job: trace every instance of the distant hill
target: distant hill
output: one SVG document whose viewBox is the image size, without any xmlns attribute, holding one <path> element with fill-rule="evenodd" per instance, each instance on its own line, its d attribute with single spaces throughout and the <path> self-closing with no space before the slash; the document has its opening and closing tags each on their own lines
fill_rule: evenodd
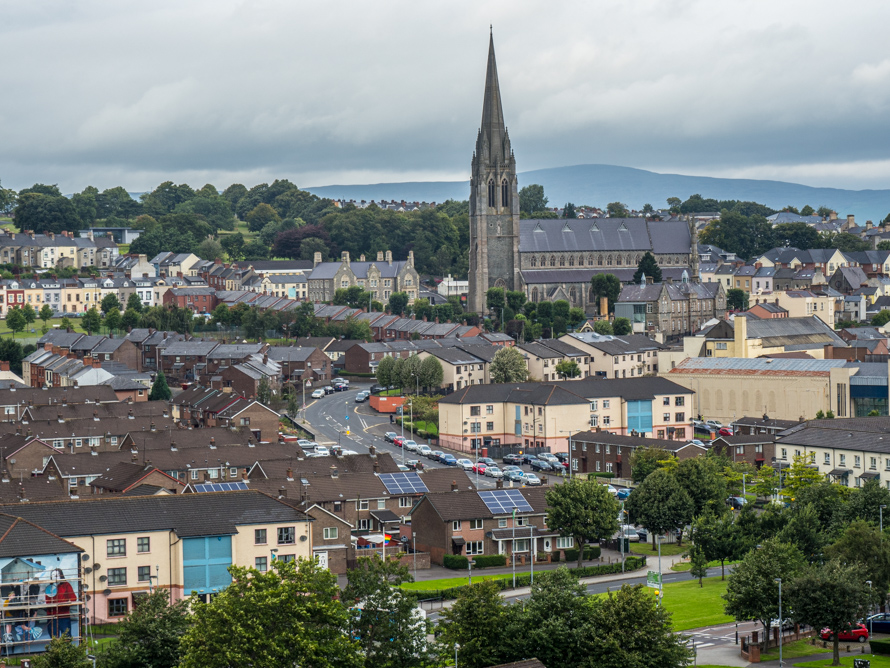
<svg viewBox="0 0 890 668">
<path fill-rule="evenodd" d="M 801 207 L 808 204 L 816 208 L 823 205 L 836 209 L 840 217 L 855 213 L 858 223 L 863 224 L 865 220 L 880 221 L 890 212 L 890 190 L 866 190 L 858 191 L 830 188 L 819 188 L 781 181 L 717 178 L 659 173 L 620 166 L 590 164 L 537 170 L 519 173 L 520 186 L 536 183 L 543 185 L 551 206 L 561 206 L 566 202 L 604 207 L 608 202 L 619 201 L 638 209 L 647 202 L 657 208 L 666 206 L 666 198 L 676 196 L 684 200 L 696 192 L 706 198 L 755 201 L 777 209 L 790 205 Z M 430 201 L 442 202 L 448 199 L 468 199 L 469 181 L 455 182 L 414 182 L 361 185 L 335 185 L 306 188 L 317 195 L 334 199 Z"/>
</svg>

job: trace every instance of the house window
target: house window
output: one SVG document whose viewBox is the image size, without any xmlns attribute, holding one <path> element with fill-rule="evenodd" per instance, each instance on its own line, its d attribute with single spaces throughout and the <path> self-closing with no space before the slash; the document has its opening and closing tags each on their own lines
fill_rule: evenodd
<svg viewBox="0 0 890 668">
<path fill-rule="evenodd" d="M 359 499 L 356 503 L 356 510 L 369 510 L 369 500 Z"/>
<path fill-rule="evenodd" d="M 492 405 L 486 405 L 486 414 L 491 415 L 493 414 L 494 410 L 494 406 Z"/>
<path fill-rule="evenodd" d="M 118 586 L 127 584 L 127 568 L 112 568 L 108 570 L 107 582 L 109 586 Z"/>
<path fill-rule="evenodd" d="M 603 399 L 602 404 L 603 409 L 609 409 L 610 407 L 610 400 L 604 400 Z"/>
<path fill-rule="evenodd" d="M 488 421 L 490 422 L 486 422 L 486 431 L 490 432 L 494 431 L 494 422 Z"/>
<path fill-rule="evenodd" d="M 870 466 L 869 468 L 874 471 L 877 467 L 877 458 L 871 456 L 870 461 Z"/>
<path fill-rule="evenodd" d="M 139 566 L 137 570 L 137 582 L 150 582 L 151 578 L 150 569 L 152 568 L 149 566 Z"/>
<path fill-rule="evenodd" d="M 681 396 L 677 396 L 679 397 L 675 397 L 675 406 L 684 406 L 685 401 L 685 397 Z"/>
<path fill-rule="evenodd" d="M 685 420 L 685 413 L 676 413 L 675 416 L 675 422 L 684 422 Z"/>
<path fill-rule="evenodd" d="M 267 572 L 268 566 L 267 557 L 264 556 L 260 557 L 255 557 L 255 567 L 257 571 L 263 572 Z"/>
<path fill-rule="evenodd" d="M 370 520 L 368 519 L 361 519 L 358 523 L 358 529 L 361 530 L 370 530 Z"/>
<path fill-rule="evenodd" d="M 323 538 L 326 540 L 332 540 L 338 538 L 338 527 L 325 527 L 323 530 Z"/>
<path fill-rule="evenodd" d="M 122 617 L 127 615 L 128 611 L 128 598 L 121 598 L 117 599 L 108 599 L 108 617 Z"/>
<path fill-rule="evenodd" d="M 483 519 L 475 519 L 470 521 L 470 530 L 481 530 L 483 527 Z"/>
<path fill-rule="evenodd" d="M 277 530 L 277 541 L 279 545 L 286 544 L 295 544 L 295 527 L 279 527 Z"/>
<path fill-rule="evenodd" d="M 473 416 L 480 416 L 481 414 L 481 406 L 471 406 L 470 415 Z"/>
<path fill-rule="evenodd" d="M 507 526 L 507 520 L 502 518 L 503 519 L 498 519 L 498 527 L 501 528 L 506 528 Z"/>
<path fill-rule="evenodd" d="M 111 558 L 114 557 L 121 557 L 126 556 L 126 539 L 111 539 L 107 541 L 107 557 Z"/>
<path fill-rule="evenodd" d="M 461 531 L 462 529 L 462 522 L 459 520 L 455 520 L 452 524 L 453 531 Z"/>
<path fill-rule="evenodd" d="M 386 508 L 386 500 L 384 499 L 378 499 L 377 502 L 377 509 L 380 510 L 385 510 Z"/>
<path fill-rule="evenodd" d="M 137 537 L 137 553 L 150 553 L 150 537 Z"/>
<path fill-rule="evenodd" d="M 197 470 L 192 470 L 190 475 L 190 479 L 193 480 L 198 480 L 199 478 L 199 471 Z"/>
<path fill-rule="evenodd" d="M 468 556 L 475 555 L 482 555 L 484 542 L 482 541 L 469 541 L 466 545 L 466 553 Z"/>
<path fill-rule="evenodd" d="M 842 467 L 846 465 L 846 456 L 842 453 L 839 457 L 840 462 L 840 466 L 842 466 Z M 784 449 L 783 451 L 783 459 L 784 457 Z"/>
<path fill-rule="evenodd" d="M 412 504 L 411 503 L 412 500 L 411 497 L 399 497 L 399 508 L 410 508 Z"/>
<path fill-rule="evenodd" d="M 670 406 L 670 397 L 663 397 L 663 405 L 666 406 Z"/>
<path fill-rule="evenodd" d="M 262 545 L 267 544 L 267 529 L 255 529 L 255 545 Z"/>
<path fill-rule="evenodd" d="M 670 422 L 670 413 L 663 413 L 663 421 L 666 422 Z"/>
<path fill-rule="evenodd" d="M 825 452 L 827 453 L 824 453 L 824 465 L 830 465 L 830 453 Z M 887 469 L 890 469 L 890 459 L 887 459 Z"/>
<path fill-rule="evenodd" d="M 573 537 L 558 537 L 556 543 L 557 549 L 572 549 L 574 546 L 574 541 Z"/>
<path fill-rule="evenodd" d="M 786 448 L 782 448 L 781 451 L 781 459 L 786 460 L 787 458 L 787 450 Z"/>
<path fill-rule="evenodd" d="M 861 462 L 861 457 L 857 455 L 855 456 L 854 457 L 854 468 L 860 468 Z"/>
<path fill-rule="evenodd" d="M 595 400 L 590 402 L 590 410 L 593 411 L 597 411 L 598 409 L 598 402 Z"/>
</svg>

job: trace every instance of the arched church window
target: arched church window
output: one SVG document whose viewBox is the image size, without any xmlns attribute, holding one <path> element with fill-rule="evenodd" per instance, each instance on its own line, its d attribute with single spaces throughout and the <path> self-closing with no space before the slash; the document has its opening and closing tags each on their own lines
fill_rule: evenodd
<svg viewBox="0 0 890 668">
<path fill-rule="evenodd" d="M 578 266 L 584 266 L 584 258 L 583 256 L 579 256 L 578 261 Z M 592 262 L 589 263 L 592 264 Z"/>
<path fill-rule="evenodd" d="M 493 180 L 489 180 L 488 185 L 488 203 L 489 207 L 496 207 L 496 196 L 495 185 Z"/>
<path fill-rule="evenodd" d="M 560 267 L 564 267 L 565 265 L 565 256 L 560 256 L 559 261 L 559 265 Z"/>
<path fill-rule="evenodd" d="M 597 260 L 598 267 L 603 265 L 603 259 L 602 255 L 598 255 Z M 591 258 L 590 264 L 593 265 L 593 262 Z"/>
<path fill-rule="evenodd" d="M 531 298 L 532 302 L 538 302 L 538 288 L 535 286 L 532 290 L 531 294 Z"/>
<path fill-rule="evenodd" d="M 554 267 L 556 266 L 556 260 L 555 256 L 551 256 L 550 259 L 549 266 Z"/>
<path fill-rule="evenodd" d="M 532 256 L 531 259 L 531 266 L 533 267 L 537 267 L 537 260 L 536 256 Z"/>
<path fill-rule="evenodd" d="M 574 256 L 569 256 L 569 266 L 574 268 L 575 264 Z"/>
<path fill-rule="evenodd" d="M 502 207 L 508 207 L 509 203 L 509 189 L 507 179 L 503 179 L 501 186 Z"/>
<path fill-rule="evenodd" d="M 573 285 L 573 287 L 571 287 L 569 293 L 570 301 L 573 305 L 577 302 L 577 296 L 576 289 Z"/>
<path fill-rule="evenodd" d="M 623 263 L 622 257 L 619 255 L 617 255 L 616 258 L 616 264 L 620 267 Z"/>
<path fill-rule="evenodd" d="M 546 267 L 547 264 L 545 255 L 544 257 L 543 255 L 540 260 L 540 266 L 542 267 Z"/>
<path fill-rule="evenodd" d="M 607 266 L 612 266 L 613 260 L 612 256 L 610 254 L 607 258 Z"/>
</svg>

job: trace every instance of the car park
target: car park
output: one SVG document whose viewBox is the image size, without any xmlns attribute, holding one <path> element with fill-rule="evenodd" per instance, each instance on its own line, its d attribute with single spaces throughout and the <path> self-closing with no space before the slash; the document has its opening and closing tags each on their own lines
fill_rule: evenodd
<svg viewBox="0 0 890 668">
<path fill-rule="evenodd" d="M 522 482 L 527 485 L 534 486 L 541 485 L 542 483 L 541 479 L 537 477 L 534 473 L 524 473 Z"/>
<path fill-rule="evenodd" d="M 503 478 L 503 472 L 496 466 L 487 466 L 485 472 L 484 476 L 494 478 Z"/>
<path fill-rule="evenodd" d="M 559 453 L 555 453 L 555 455 L 559 461 L 565 463 L 567 462 L 569 458 L 568 453 L 564 452 L 557 452 Z"/>
<path fill-rule="evenodd" d="M 484 475 L 486 469 L 488 465 L 481 461 L 477 461 L 473 466 L 472 471 L 480 475 Z"/>
<path fill-rule="evenodd" d="M 389 431 L 391 432 L 386 432 L 384 435 L 384 440 L 387 442 L 393 442 L 393 439 L 397 437 L 397 432 L 393 432 Z"/>
<path fill-rule="evenodd" d="M 408 439 L 404 441 L 403 446 L 407 452 L 416 452 L 418 447 L 416 441 Z"/>
<path fill-rule="evenodd" d="M 541 459 L 535 459 L 530 462 L 530 468 L 534 471 L 539 471 L 548 472 L 553 470 L 553 466 L 548 461 Z"/>
<path fill-rule="evenodd" d="M 540 453 L 537 458 L 551 462 L 551 463 L 560 461 L 557 456 L 551 453 Z"/>
<path fill-rule="evenodd" d="M 430 459 L 434 461 L 439 461 L 445 453 L 441 451 L 437 450 L 433 450 L 426 456 Z"/>
<path fill-rule="evenodd" d="M 863 623 L 859 623 L 847 630 L 840 631 L 837 635 L 840 641 L 845 642 L 853 641 L 861 643 L 865 643 L 869 637 L 869 633 L 867 628 Z M 829 628 L 823 628 L 820 633 L 821 640 L 829 640 L 833 639 L 834 634 Z"/>
<path fill-rule="evenodd" d="M 526 474 L 520 469 L 513 469 L 508 471 L 504 471 L 504 479 L 516 482 L 523 482 Z"/>
<path fill-rule="evenodd" d="M 325 391 L 322 389 L 317 389 L 312 392 L 311 396 L 313 399 L 317 399 L 321 398 L 325 396 Z"/>
<path fill-rule="evenodd" d="M 522 460 L 521 455 L 517 454 L 506 454 L 502 459 L 503 464 L 512 464 L 510 465 L 520 464 Z"/>
<path fill-rule="evenodd" d="M 402 447 L 406 439 L 402 436 L 395 436 L 397 437 L 393 438 L 392 443 L 397 447 Z"/>
<path fill-rule="evenodd" d="M 537 456 L 533 454 L 526 453 L 521 456 L 521 462 L 526 465 L 530 465 L 532 461 L 537 460 Z"/>
<path fill-rule="evenodd" d="M 423 444 L 418 446 L 417 451 L 416 451 L 418 455 L 425 456 L 430 452 L 431 452 L 431 448 L 427 445 Z"/>
<path fill-rule="evenodd" d="M 449 454 L 445 454 L 440 457 L 440 462 L 447 466 L 457 466 L 457 459 L 453 455 Z"/>
<path fill-rule="evenodd" d="M 457 465 L 465 471 L 472 471 L 473 467 L 473 462 L 468 459 L 463 458 L 457 460 Z"/>
</svg>

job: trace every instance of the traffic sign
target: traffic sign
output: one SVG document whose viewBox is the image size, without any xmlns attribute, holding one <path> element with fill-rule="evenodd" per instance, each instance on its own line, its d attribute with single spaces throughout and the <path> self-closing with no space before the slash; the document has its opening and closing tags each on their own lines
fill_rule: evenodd
<svg viewBox="0 0 890 668">
<path fill-rule="evenodd" d="M 660 590 L 662 585 L 662 578 L 661 573 L 654 571 L 647 571 L 647 587 L 656 589 Z"/>
</svg>

